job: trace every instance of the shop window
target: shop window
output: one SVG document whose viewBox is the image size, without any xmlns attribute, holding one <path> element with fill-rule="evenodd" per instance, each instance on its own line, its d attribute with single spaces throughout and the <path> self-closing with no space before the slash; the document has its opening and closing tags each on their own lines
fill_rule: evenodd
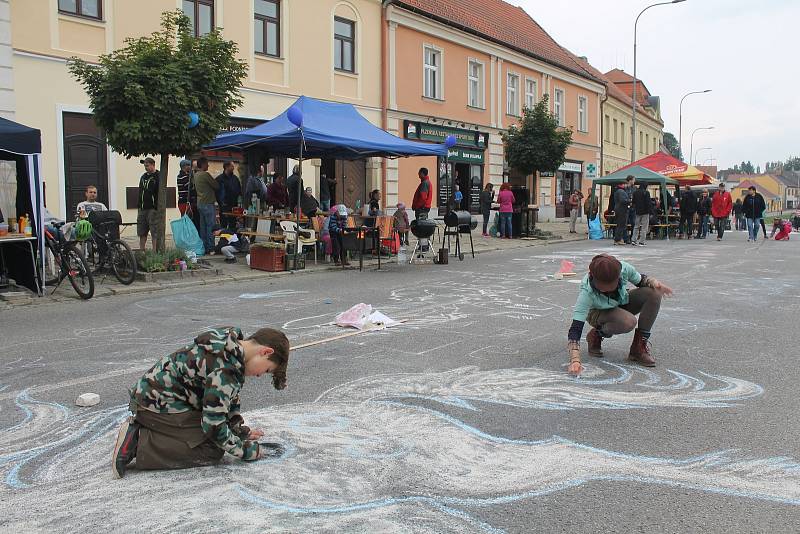
<svg viewBox="0 0 800 534">
<path fill-rule="evenodd" d="M 352 73 L 355 72 L 355 22 L 339 17 L 335 17 L 334 22 L 334 68 L 338 70 Z"/>
<path fill-rule="evenodd" d="M 555 89 L 554 94 L 554 114 L 558 122 L 558 127 L 564 127 L 565 123 L 564 96 L 564 91 L 560 89 Z"/>
<path fill-rule="evenodd" d="M 519 105 L 519 76 L 515 74 L 509 73 L 507 75 L 507 114 L 513 116 L 520 116 Z"/>
<path fill-rule="evenodd" d="M 580 96 L 578 99 L 578 127 L 579 131 L 584 132 L 588 132 L 588 99 L 584 96 Z M 614 131 L 616 136 L 616 123 Z"/>
<path fill-rule="evenodd" d="M 255 53 L 276 57 L 280 56 L 280 0 L 255 0 L 254 9 L 254 21 Z"/>
<path fill-rule="evenodd" d="M 423 96 L 427 98 L 438 99 L 443 99 L 442 90 L 442 74 L 441 70 L 442 56 L 442 52 L 432 47 L 424 46 L 424 58 L 423 75 L 424 81 Z"/>
<path fill-rule="evenodd" d="M 537 101 L 537 92 L 538 92 L 536 80 L 530 78 L 526 78 L 525 85 L 525 106 L 530 109 L 534 107 Z"/>
<path fill-rule="evenodd" d="M 58 8 L 59 12 L 67 14 L 102 20 L 102 0 L 58 0 Z"/>
<path fill-rule="evenodd" d="M 195 36 L 202 36 L 208 34 L 213 30 L 214 22 L 214 4 L 213 0 L 182 0 L 182 9 L 184 14 L 188 17 Z"/>
<path fill-rule="evenodd" d="M 480 108 L 484 108 L 483 83 L 483 64 L 476 60 L 470 60 L 468 68 L 468 80 L 469 102 L 469 107 Z"/>
</svg>

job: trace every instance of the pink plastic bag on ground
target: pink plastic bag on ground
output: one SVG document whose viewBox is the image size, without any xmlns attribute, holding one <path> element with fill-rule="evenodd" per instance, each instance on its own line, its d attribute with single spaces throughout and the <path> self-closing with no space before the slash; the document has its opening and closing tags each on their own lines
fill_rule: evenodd
<svg viewBox="0 0 800 534">
<path fill-rule="evenodd" d="M 369 318 L 373 311 L 371 306 L 363 303 L 359 303 L 347 310 L 337 315 L 335 319 L 335 324 L 344 327 L 352 327 L 361 330 L 369 323 Z"/>
</svg>

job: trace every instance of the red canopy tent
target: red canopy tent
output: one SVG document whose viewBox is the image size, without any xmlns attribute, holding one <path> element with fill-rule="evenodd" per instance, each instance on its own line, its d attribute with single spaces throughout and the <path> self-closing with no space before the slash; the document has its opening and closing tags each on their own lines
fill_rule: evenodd
<svg viewBox="0 0 800 534">
<path fill-rule="evenodd" d="M 713 183 L 713 179 L 702 171 L 678 159 L 667 153 L 659 151 L 620 169 L 616 172 L 635 166 L 640 166 L 678 181 L 680 186 L 691 185 L 703 185 Z"/>
</svg>

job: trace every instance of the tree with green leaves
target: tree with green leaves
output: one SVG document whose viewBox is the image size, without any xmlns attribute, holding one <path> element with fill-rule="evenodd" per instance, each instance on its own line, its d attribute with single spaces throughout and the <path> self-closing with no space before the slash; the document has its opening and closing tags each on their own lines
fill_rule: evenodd
<svg viewBox="0 0 800 534">
<path fill-rule="evenodd" d="M 663 137 L 663 143 L 668 152 L 674 157 L 682 161 L 683 158 L 681 148 L 679 145 L 678 141 L 672 133 L 668 132 L 664 132 Z"/>
<path fill-rule="evenodd" d="M 160 154 L 160 172 L 157 213 L 162 223 L 157 245 L 163 251 L 166 216 L 166 195 L 168 176 L 168 157 L 189 155 L 216 137 L 228 123 L 230 114 L 243 103 L 239 88 L 246 77 L 247 64 L 236 57 L 238 48 L 235 42 L 224 40 L 218 29 L 200 37 L 194 36 L 189 19 L 179 10 L 162 13 L 161 30 L 149 36 L 126 40 L 124 47 L 100 57 L 98 66 L 73 57 L 69 63 L 70 72 L 84 87 L 88 95 L 95 122 L 103 130 L 112 149 L 128 158 Z M 200 121 L 193 127 L 191 113 L 197 113 Z"/>
<path fill-rule="evenodd" d="M 563 164 L 567 149 L 572 141 L 572 131 L 565 128 L 559 127 L 557 118 L 549 111 L 549 95 L 545 95 L 533 108 L 523 108 L 523 115 L 520 125 L 512 125 L 502 135 L 505 146 L 506 158 L 510 166 L 526 175 L 530 175 L 537 171 L 554 171 Z"/>
</svg>

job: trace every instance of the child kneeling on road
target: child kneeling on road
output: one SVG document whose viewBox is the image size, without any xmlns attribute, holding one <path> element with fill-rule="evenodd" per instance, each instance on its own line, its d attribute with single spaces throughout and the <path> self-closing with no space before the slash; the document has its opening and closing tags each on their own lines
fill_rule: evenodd
<svg viewBox="0 0 800 534">
<path fill-rule="evenodd" d="M 574 311 L 572 323 L 568 333 L 569 373 L 578 376 L 582 370 L 580 351 L 580 341 L 585 321 L 593 327 L 586 337 L 589 355 L 602 358 L 602 339 L 635 330 L 628 357 L 632 361 L 644 366 L 653 367 L 656 363 L 650 352 L 649 340 L 651 329 L 659 313 L 662 296 L 672 296 L 670 288 L 654 278 L 638 272 L 633 266 L 610 255 L 601 254 L 594 257 L 589 266 L 589 272 L 582 281 Z M 636 285 L 635 289 L 628 290 L 628 284 Z"/>
<path fill-rule="evenodd" d="M 239 394 L 246 376 L 259 377 L 266 373 L 272 374 L 273 387 L 279 390 L 285 388 L 289 349 L 288 339 L 282 332 L 269 328 L 260 329 L 245 339 L 240 329 L 232 327 L 209 330 L 197 336 L 193 343 L 165 356 L 146 372 L 131 390 L 130 410 L 132 414 L 120 427 L 112 454 L 112 472 L 117 479 L 123 477 L 130 462 L 135 459 L 137 469 L 179 469 L 213 464 L 221 460 L 225 452 L 247 461 L 259 459 L 263 453 L 257 441 L 265 433 L 245 426 L 240 411 Z"/>
<path fill-rule="evenodd" d="M 247 253 L 250 248 L 250 244 L 248 238 L 237 229 L 214 230 L 214 235 L 221 238 L 215 248 L 215 252 L 224 256 L 226 263 L 236 263 L 235 253 Z"/>
</svg>

